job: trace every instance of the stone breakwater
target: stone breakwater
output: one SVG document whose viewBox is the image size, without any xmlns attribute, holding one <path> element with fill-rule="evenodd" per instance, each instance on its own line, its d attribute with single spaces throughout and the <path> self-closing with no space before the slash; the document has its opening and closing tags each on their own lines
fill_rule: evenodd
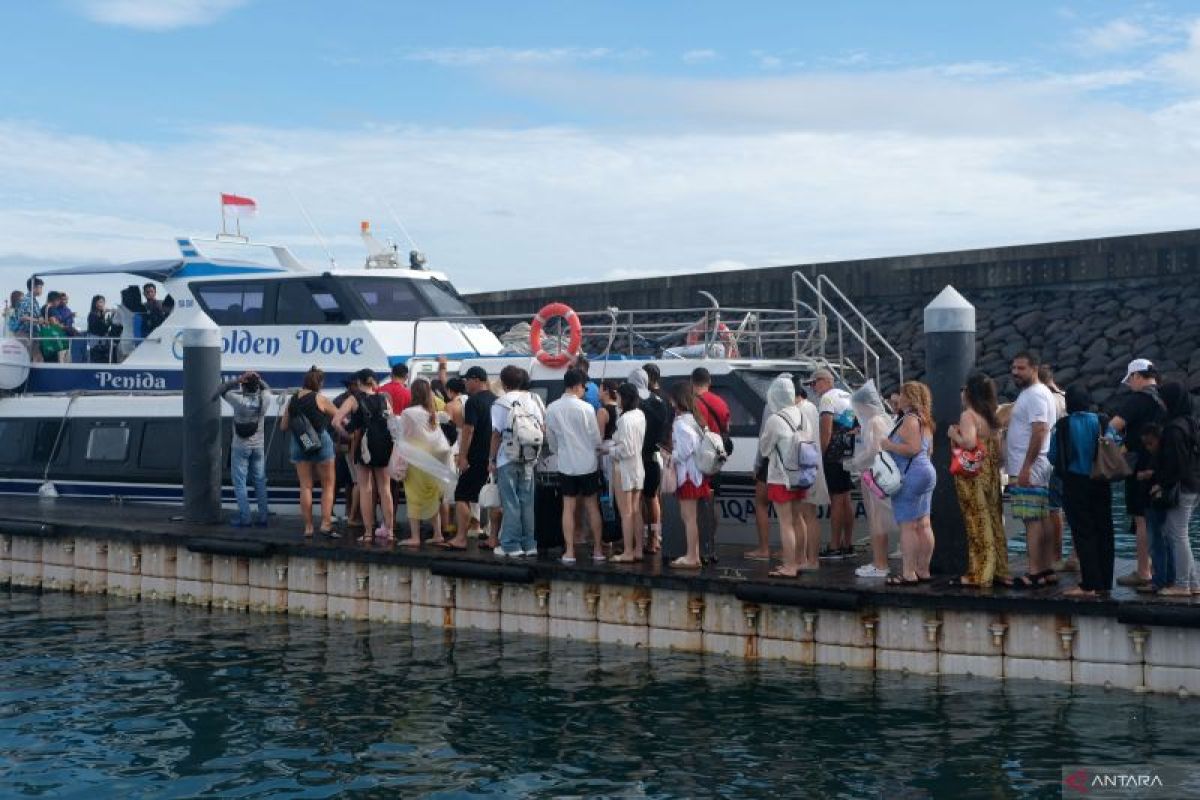
<svg viewBox="0 0 1200 800">
<path fill-rule="evenodd" d="M 1024 348 L 1032 350 L 1053 367 L 1060 387 L 1081 381 L 1101 406 L 1108 406 L 1120 392 L 1120 382 L 1129 359 L 1145 357 L 1154 362 L 1166 380 L 1182 380 L 1193 393 L 1200 393 L 1200 285 L 1190 279 L 1171 285 L 1160 280 L 1126 281 L 1113 285 L 1098 284 L 1025 289 L 977 290 L 966 296 L 977 308 L 977 367 L 996 379 L 1003 394 L 1015 397 L 1015 388 L 1007 376 L 1011 357 Z M 933 294 L 904 300 L 866 301 L 860 308 L 906 359 L 906 378 L 924 378 L 923 309 Z M 884 382 L 894 381 L 894 370 L 884 363 Z"/>
</svg>

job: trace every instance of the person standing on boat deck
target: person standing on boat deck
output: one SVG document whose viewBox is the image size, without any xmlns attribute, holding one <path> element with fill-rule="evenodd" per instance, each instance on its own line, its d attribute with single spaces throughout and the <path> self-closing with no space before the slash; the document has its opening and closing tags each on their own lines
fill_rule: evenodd
<svg viewBox="0 0 1200 800">
<path fill-rule="evenodd" d="M 400 415 L 400 425 L 404 442 L 430 455 L 438 461 L 448 463 L 451 449 L 439 424 L 438 413 L 429 380 L 418 379 L 411 386 L 411 403 Z M 403 481 L 410 534 L 408 538 L 399 542 L 401 546 L 417 547 L 421 545 L 421 522 L 429 520 L 433 531 L 431 543 L 435 546 L 444 545 L 441 521 L 443 487 L 436 477 L 409 462 Z"/>
<path fill-rule="evenodd" d="M 62 303 L 62 293 L 51 290 L 47 296 L 47 302 L 42 311 L 42 318 L 40 326 L 41 334 L 41 344 L 43 359 L 47 361 L 62 363 L 70 363 L 71 357 L 68 334 L 56 314 Z"/>
<path fill-rule="evenodd" d="M 501 369 L 500 378 L 505 394 L 493 403 L 490 411 L 492 428 L 489 456 L 489 472 L 497 477 L 503 515 L 499 546 L 492 551 L 497 557 L 517 557 L 537 554 L 534 525 L 533 466 L 539 454 L 541 438 L 545 429 L 543 407 L 539 398 L 521 387 L 527 385 L 528 373 L 512 364 Z M 537 445 L 529 443 L 534 439 L 539 440 Z"/>
<path fill-rule="evenodd" d="M 1158 595 L 1174 597 L 1189 597 L 1200 594 L 1200 573 L 1197 569 L 1189 540 L 1189 522 L 1200 498 L 1200 431 L 1188 392 L 1182 384 L 1173 382 L 1162 385 L 1161 395 L 1165 408 L 1159 451 L 1154 461 L 1150 492 L 1151 504 L 1159 507 L 1162 544 L 1170 555 L 1161 559 L 1172 563 L 1174 573 L 1167 578 L 1167 585 L 1158 589 Z"/>
<path fill-rule="evenodd" d="M 637 388 L 633 384 L 625 383 L 618 387 L 621 410 L 609 455 L 612 462 L 611 488 L 622 523 L 623 539 L 623 553 L 611 560 L 624 563 L 641 561 L 644 557 L 645 545 L 642 512 L 642 494 L 645 478 L 642 456 L 647 430 L 646 416 L 640 407 L 640 399 Z"/>
<path fill-rule="evenodd" d="M 712 390 L 712 381 L 710 371 L 703 367 L 696 367 L 691 374 L 691 382 L 694 392 L 694 407 L 697 420 L 703 423 L 708 430 L 720 434 L 728 445 L 726 449 L 726 456 L 732 456 L 732 441 L 730 437 L 731 413 L 725 401 Z M 705 530 L 714 535 L 717 528 L 716 504 L 712 502 L 705 502 L 697 506 L 703 517 Z M 720 491 L 722 485 L 720 472 L 709 479 L 710 496 Z M 715 542 L 710 542 L 713 552 L 705 556 L 716 560 Z M 708 497 L 702 498 L 707 501 Z"/>
<path fill-rule="evenodd" d="M 1123 439 L 1126 450 L 1134 456 L 1134 474 L 1125 480 L 1124 489 L 1126 513 L 1133 520 L 1136 546 L 1136 567 L 1134 571 L 1117 579 L 1119 585 L 1136 587 L 1151 582 L 1151 563 L 1146 516 L 1149 500 L 1149 482 L 1137 479 L 1137 472 L 1147 470 L 1149 455 L 1142 444 L 1141 429 L 1144 425 L 1161 423 L 1164 413 L 1164 405 L 1158 394 L 1158 371 L 1149 359 L 1139 358 L 1129 362 L 1123 384 L 1133 390 L 1120 404 L 1106 431 L 1106 437 L 1116 440 Z"/>
<path fill-rule="evenodd" d="M 232 407 L 234 413 L 230 455 L 230 472 L 238 507 L 238 516 L 230 522 L 233 527 L 247 527 L 254 524 L 264 528 L 268 522 L 269 505 L 265 467 L 263 423 L 271 397 L 269 387 L 256 372 L 246 371 L 239 378 L 227 381 L 220 386 L 217 395 Z M 248 481 L 254 483 L 259 516 L 252 520 L 248 495 Z"/>
<path fill-rule="evenodd" d="M 20 321 L 17 312 L 22 300 L 24 299 L 25 293 L 19 290 L 13 290 L 10 294 L 10 299 L 4 310 L 4 314 L 7 333 L 11 336 L 16 336 L 20 326 Z"/>
<path fill-rule="evenodd" d="M 150 332 L 159 327 L 168 315 L 162 303 L 157 297 L 157 286 L 152 283 L 146 283 L 143 288 L 145 319 L 143 330 L 143 337 L 148 336 Z"/>
<path fill-rule="evenodd" d="M 27 293 L 17 307 L 16 316 L 18 326 L 14 332 L 29 352 L 31 362 L 39 363 L 43 361 L 39 339 L 40 331 L 39 321 L 43 316 L 43 309 L 37 298 L 42 294 L 44 283 L 40 278 L 32 277 L 27 280 Z"/>
<path fill-rule="evenodd" d="M 895 422 L 885 407 L 873 380 L 868 380 L 851 395 L 852 409 L 860 425 L 860 446 L 855 449 L 852 464 L 855 471 L 861 475 L 869 471 L 881 449 L 881 443 L 890 435 Z M 862 498 L 870 532 L 872 561 L 855 569 L 856 576 L 866 578 L 886 578 L 889 573 L 888 551 L 889 535 L 896 526 L 890 497 L 881 498 L 871 491 L 864 488 Z"/>
<path fill-rule="evenodd" d="M 581 508 L 588 518 L 593 537 L 593 560 L 603 561 L 602 523 L 598 501 L 600 482 L 598 452 L 602 439 L 595 411 L 583 398 L 587 377 L 577 369 L 568 369 L 564 376 L 563 395 L 548 406 L 546 413 L 546 430 L 548 446 L 557 457 L 560 487 L 563 498 L 562 521 L 564 543 L 563 564 L 575 564 L 576 520 Z"/>
<path fill-rule="evenodd" d="M 352 452 L 356 466 L 360 512 L 364 521 L 365 531 L 359 542 L 365 544 L 370 543 L 373 536 L 386 544 L 394 541 L 395 510 L 388 467 L 394 443 L 388 427 L 388 420 L 392 413 L 388 396 L 381 392 L 374 372 L 366 367 L 355 374 L 360 391 L 351 397 L 338 409 L 333 419 L 333 426 L 344 434 L 354 433 Z M 382 517 L 378 528 L 374 528 L 376 496 L 378 499 Z"/>
<path fill-rule="evenodd" d="M 1057 473 L 1062 476 L 1064 507 L 1080 572 L 1080 583 L 1063 594 L 1072 597 L 1093 597 L 1111 591 L 1114 571 L 1114 528 L 1112 514 L 1111 483 L 1105 479 L 1092 479 L 1091 474 L 1096 455 L 1098 441 L 1107 425 L 1107 419 L 1093 412 L 1091 398 L 1083 384 L 1071 384 L 1066 393 L 1066 416 L 1055 423 L 1048 456 Z"/>
<path fill-rule="evenodd" d="M 491 435 L 491 406 L 497 398 L 489 388 L 487 372 L 480 366 L 471 366 L 464 375 L 464 380 L 467 399 L 463 407 L 462 425 L 456 462 L 459 476 L 455 491 L 456 531 L 448 546 L 458 550 L 467 546 L 472 504 L 478 503 L 480 492 L 488 479 L 488 466 Z M 488 529 L 491 546 L 495 546 L 495 526 L 489 524 Z M 493 523 L 498 512 L 492 509 Z"/>
<path fill-rule="evenodd" d="M 891 435 L 880 443 L 881 449 L 892 453 L 896 466 L 903 475 L 900 490 L 891 497 L 894 516 L 901 529 L 900 542 L 902 557 L 901 573 L 890 575 L 886 580 L 888 585 L 899 587 L 930 581 L 930 563 L 935 543 L 930 521 L 932 496 L 937 477 L 929 456 L 935 426 L 931 411 L 932 400 L 929 388 L 921 382 L 909 381 L 902 385 L 896 405 L 902 417 Z"/>
<path fill-rule="evenodd" d="M 806 489 L 792 487 L 786 464 L 794 462 L 797 458 L 796 445 L 797 437 L 805 437 L 804 420 L 800 410 L 795 404 L 795 389 L 792 374 L 784 373 L 774 379 L 767 389 L 765 421 L 758 445 L 758 455 L 766 460 L 767 499 L 773 504 L 779 521 L 782 563 L 768 574 L 773 577 L 795 577 L 801 568 L 798 557 L 808 553 L 807 538 L 809 534 L 800 506 L 806 494 Z M 816 442 L 817 430 L 813 428 L 807 430 L 807 441 Z"/>
<path fill-rule="evenodd" d="M 968 564 L 967 572 L 956 580 L 956 585 L 976 588 L 1010 584 L 1000 482 L 1000 427 L 997 415 L 997 395 L 994 382 L 980 371 L 970 374 L 962 391 L 962 410 L 958 424 L 949 425 L 948 436 L 952 445 L 964 451 L 972 451 L 979 447 L 983 448 L 982 461 L 975 475 L 958 474 L 954 476 L 955 489 L 966 531 Z"/>
<path fill-rule="evenodd" d="M 1012 359 L 1011 374 L 1014 382 L 1021 391 L 1013 407 L 1007 431 L 1007 467 L 1010 478 L 1009 491 L 1013 516 L 1023 522 L 1027 533 L 1028 574 L 1014 580 L 1014 586 L 1025 588 L 1047 585 L 1057 582 L 1053 567 L 1053 537 L 1048 521 L 1050 463 L 1048 459 L 1050 428 L 1056 421 L 1057 413 L 1052 393 L 1037 379 L 1038 358 L 1029 352 L 1020 352 Z"/>
<path fill-rule="evenodd" d="M 821 538 L 818 509 L 828 506 L 830 499 L 824 472 L 824 458 L 818 463 L 818 471 L 816 482 L 808 491 L 805 498 L 800 504 L 807 531 L 811 534 L 807 538 L 808 553 L 798 555 L 802 568 L 818 568 Z M 804 382 L 797 376 L 794 380 L 797 407 L 800 408 L 806 430 L 820 430 L 820 414 L 817 405 L 810 400 Z"/>
<path fill-rule="evenodd" d="M 95 295 L 92 299 L 91 308 L 88 315 L 87 326 L 89 361 L 93 363 L 112 363 L 115 348 L 113 339 L 120 336 L 121 332 L 120 327 L 112 322 L 111 315 L 106 312 L 106 298 L 102 295 Z"/>
<path fill-rule="evenodd" d="M 279 421 L 280 430 L 291 431 L 289 451 L 290 459 L 295 466 L 300 486 L 300 508 L 305 527 L 304 536 L 313 535 L 312 492 L 315 476 L 321 485 L 321 534 L 333 536 L 332 518 L 334 497 L 334 444 L 328 430 L 331 419 L 335 419 L 340 412 L 321 392 L 324 380 L 324 372 L 314 366 L 306 373 L 300 390 L 289 400 Z M 300 437 L 310 427 L 320 445 L 309 450 L 301 444 Z M 301 415 L 307 424 L 300 422 Z"/>
<path fill-rule="evenodd" d="M 821 368 L 813 372 L 809 382 L 818 396 L 817 404 L 820 415 L 820 445 L 823 455 L 823 469 L 830 500 L 830 524 L 831 536 L 829 546 L 819 554 L 822 559 L 840 559 L 854 556 L 853 537 L 855 513 L 851 500 L 852 480 L 842 461 L 852 456 L 852 447 L 847 447 L 847 441 L 852 442 L 853 416 L 849 392 L 836 387 L 833 374 L 829 369 Z"/>
<path fill-rule="evenodd" d="M 58 292 L 57 302 L 52 308 L 48 306 L 46 312 L 49 319 L 57 322 L 67 336 L 73 337 L 80 334 L 75 325 L 76 313 L 70 309 L 68 304 L 69 300 L 68 294 L 64 292 Z"/>
<path fill-rule="evenodd" d="M 671 386 L 670 397 L 674 415 L 672 426 L 671 456 L 676 476 L 676 490 L 675 495 L 680 507 L 680 515 L 684 523 L 687 545 L 687 554 L 671 561 L 670 566 L 680 569 L 699 569 L 702 565 L 700 554 L 700 539 L 697 511 L 698 500 L 710 498 L 712 493 L 708 477 L 703 474 L 696 461 L 696 453 L 703 433 L 696 418 L 695 392 L 690 381 L 680 381 Z"/>
<path fill-rule="evenodd" d="M 399 415 L 411 404 L 411 391 L 407 384 L 409 376 L 409 368 L 404 363 L 397 363 L 391 367 L 390 380 L 377 388 L 389 398 L 393 414 Z"/>
<path fill-rule="evenodd" d="M 661 463 L 658 448 L 665 443 L 664 435 L 669 429 L 667 423 L 668 411 L 662 399 L 650 389 L 652 385 L 648 372 L 643 369 L 635 369 L 630 373 L 629 383 L 633 385 L 639 396 L 639 407 L 645 416 L 646 430 L 643 442 L 642 461 L 645 478 L 642 489 L 643 518 L 645 522 L 645 535 L 646 553 L 658 554 L 661 544 L 661 509 L 659 495 L 661 480 Z"/>
</svg>

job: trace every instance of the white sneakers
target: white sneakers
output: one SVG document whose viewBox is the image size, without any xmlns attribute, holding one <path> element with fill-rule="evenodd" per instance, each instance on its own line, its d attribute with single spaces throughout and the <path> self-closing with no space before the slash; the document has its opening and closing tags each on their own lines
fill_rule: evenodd
<svg viewBox="0 0 1200 800">
<path fill-rule="evenodd" d="M 889 575 L 889 570 L 877 568 L 872 562 L 858 567 L 855 571 L 856 576 L 866 578 L 885 578 Z"/>
<path fill-rule="evenodd" d="M 500 558 L 510 558 L 533 557 L 537 555 L 536 549 L 527 551 L 518 550 L 510 551 L 506 551 L 498 546 L 491 551 L 494 556 Z"/>
</svg>

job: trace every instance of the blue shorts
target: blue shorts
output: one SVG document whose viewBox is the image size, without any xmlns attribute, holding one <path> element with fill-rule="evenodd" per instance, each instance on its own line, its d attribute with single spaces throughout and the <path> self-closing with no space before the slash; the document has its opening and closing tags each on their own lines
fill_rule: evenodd
<svg viewBox="0 0 1200 800">
<path fill-rule="evenodd" d="M 305 453 L 294 435 L 289 435 L 290 447 L 290 460 L 292 464 L 303 463 L 322 463 L 332 460 L 335 454 L 335 450 L 333 442 L 328 431 L 321 431 L 321 448 L 310 453 Z"/>
</svg>

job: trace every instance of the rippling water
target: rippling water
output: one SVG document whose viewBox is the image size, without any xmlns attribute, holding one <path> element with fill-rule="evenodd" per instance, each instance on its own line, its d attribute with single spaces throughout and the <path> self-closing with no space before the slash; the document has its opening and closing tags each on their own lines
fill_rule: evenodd
<svg viewBox="0 0 1200 800">
<path fill-rule="evenodd" d="M 225 613 L 100 597 L 14 593 L 0 598 L 0 794 L 98 798 L 271 797 L 508 797 L 606 796 L 684 797 L 1058 797 L 1062 763 L 1193 762 L 1198 701 L 1017 682 L 924 678 L 736 660 L 427 628 Z"/>
</svg>

